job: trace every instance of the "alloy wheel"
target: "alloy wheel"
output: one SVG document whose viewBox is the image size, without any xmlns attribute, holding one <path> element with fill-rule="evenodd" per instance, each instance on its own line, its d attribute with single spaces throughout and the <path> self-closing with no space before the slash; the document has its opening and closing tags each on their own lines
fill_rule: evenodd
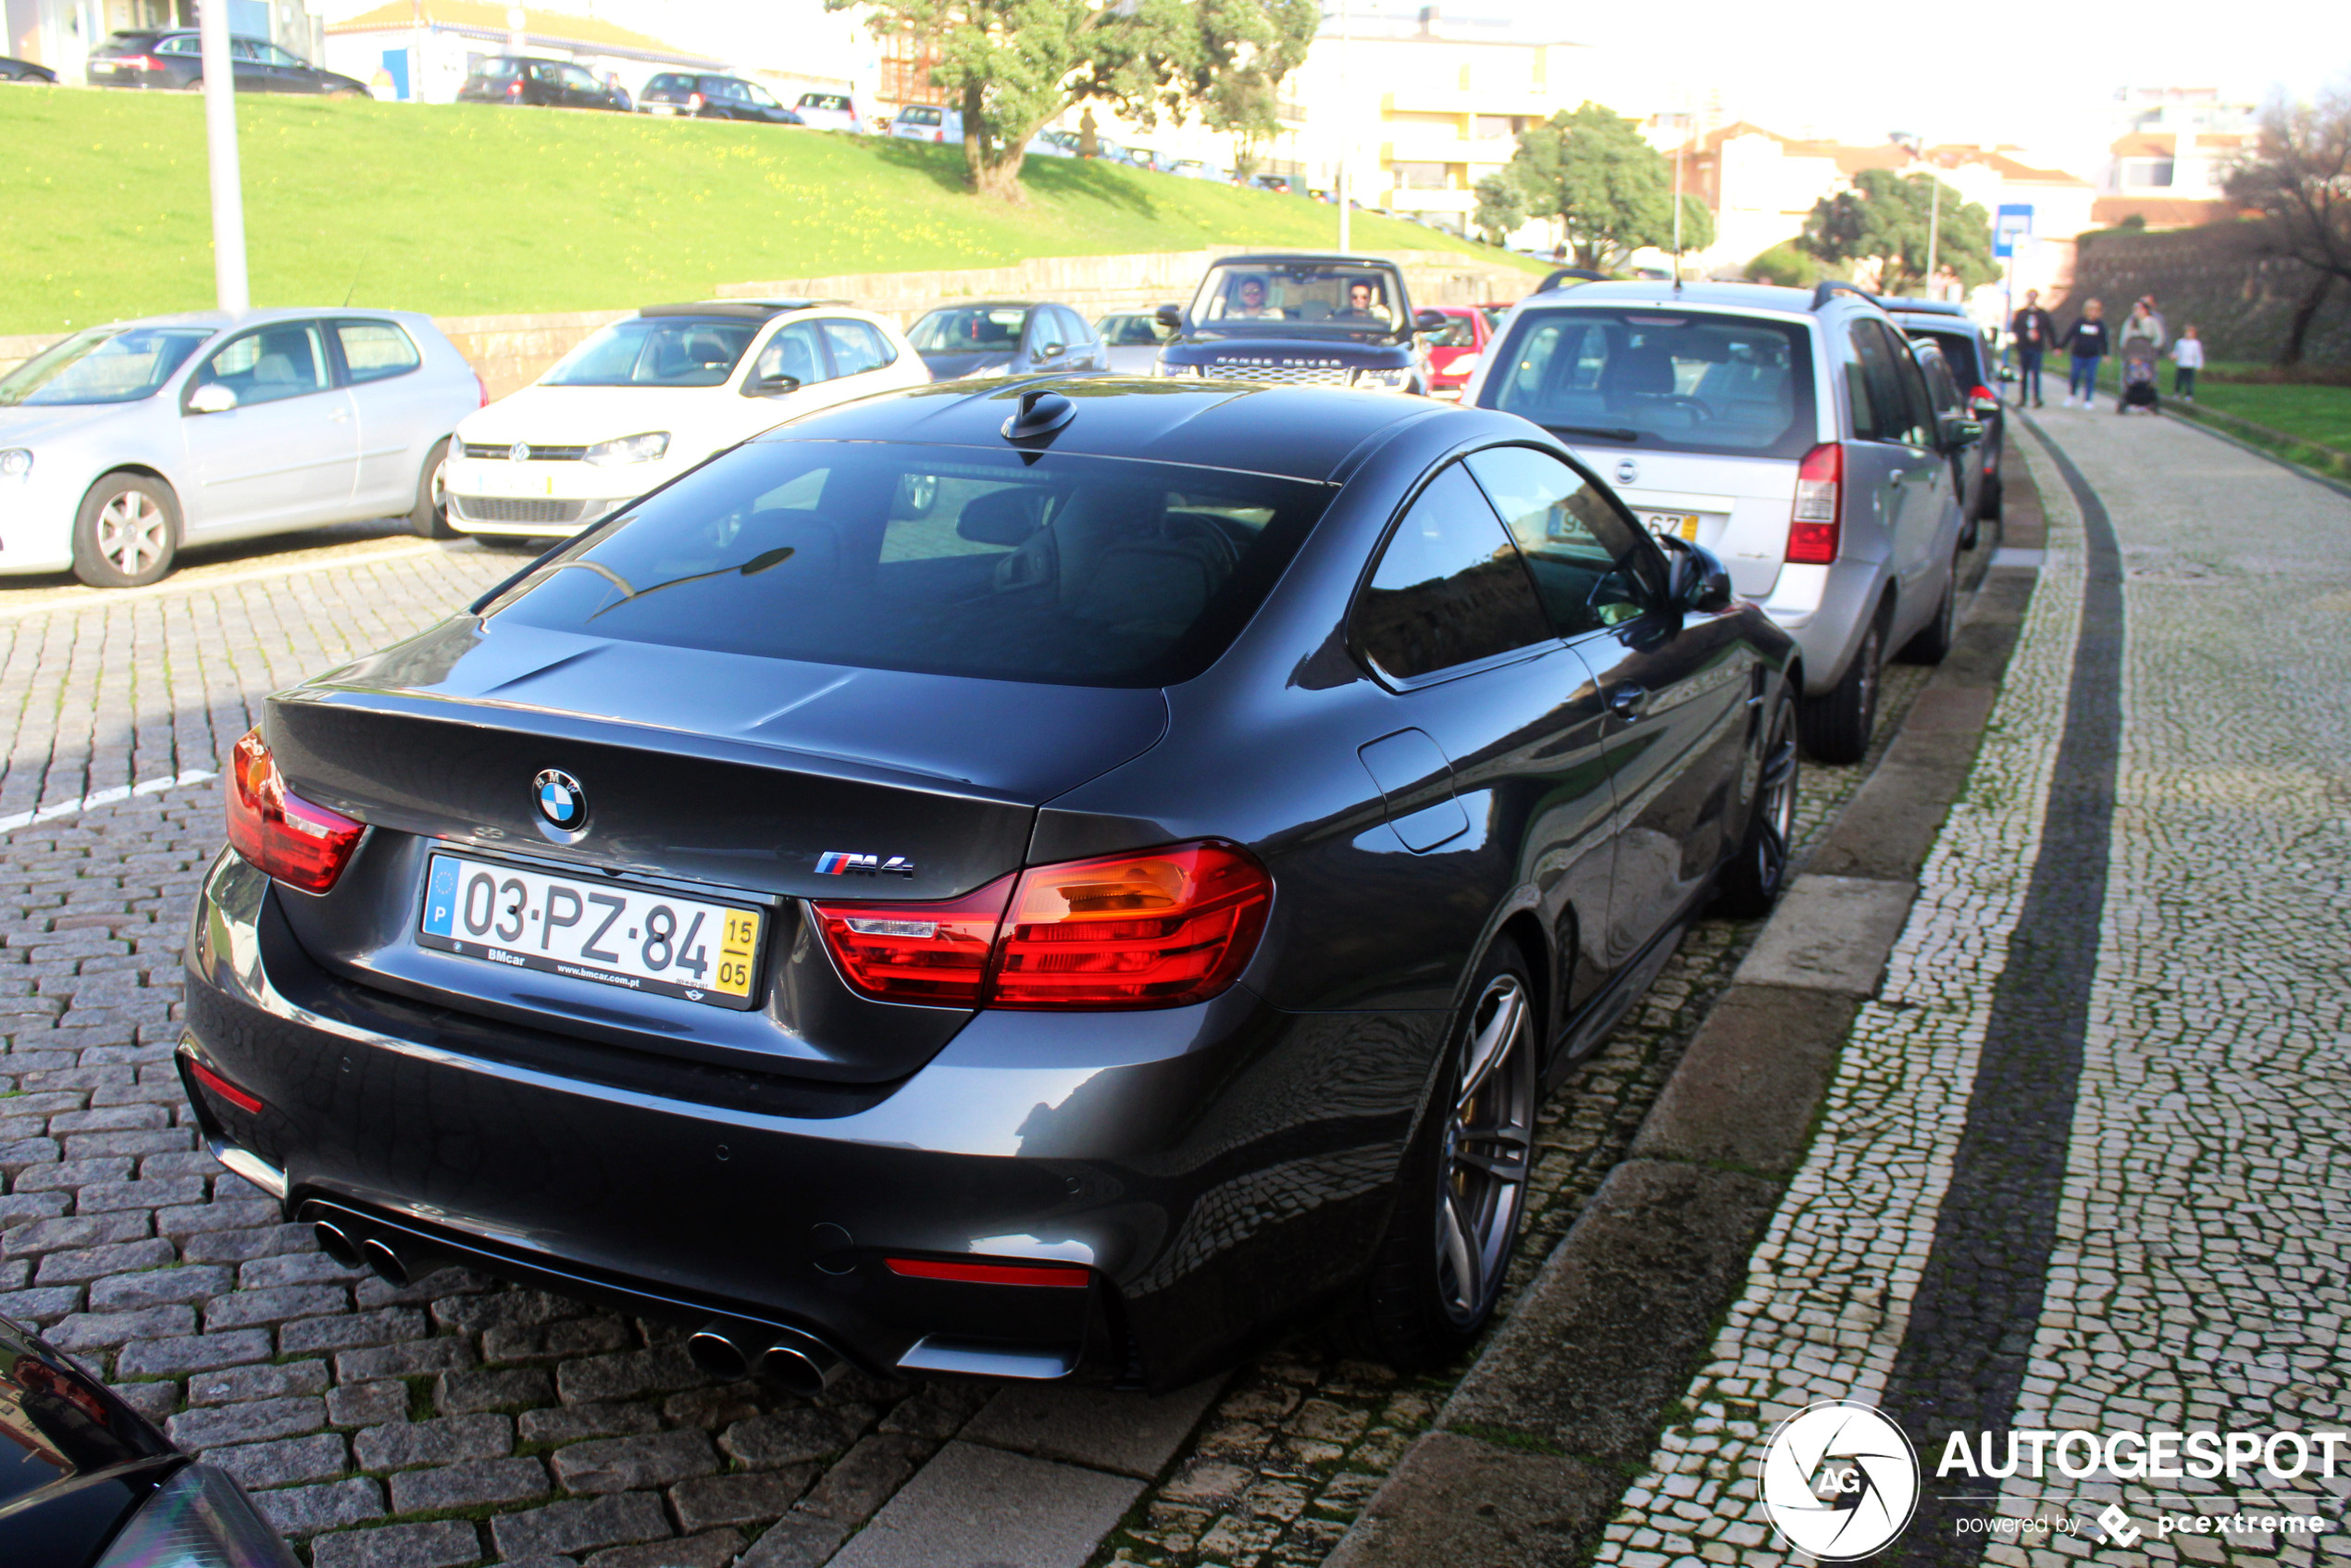
<svg viewBox="0 0 2351 1568">
<path fill-rule="evenodd" d="M 1493 977 L 1473 1008 L 1462 1052 L 1456 1095 L 1445 1132 L 1437 1220 L 1439 1293 L 1448 1314 L 1459 1325 L 1474 1324 L 1490 1305 L 1513 1241 L 1531 1162 L 1534 1086 L 1532 1053 L 1528 1048 L 1532 1011 L 1526 989 L 1517 976 L 1506 973 Z"/>
<path fill-rule="evenodd" d="M 1791 704 L 1783 704 L 1775 719 L 1762 758 L 1755 849 L 1759 888 L 1776 890 L 1788 864 L 1796 807 L 1798 752 Z"/>
<path fill-rule="evenodd" d="M 169 523 L 160 504 L 143 490 L 130 489 L 109 500 L 100 511 L 95 530 L 99 551 L 107 562 L 127 577 L 136 577 L 152 567 L 162 556 L 168 542 Z"/>
</svg>

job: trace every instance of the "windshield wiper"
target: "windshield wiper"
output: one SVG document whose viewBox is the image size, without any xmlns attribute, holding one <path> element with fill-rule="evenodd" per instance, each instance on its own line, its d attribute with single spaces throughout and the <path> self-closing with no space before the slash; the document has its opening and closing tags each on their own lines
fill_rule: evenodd
<svg viewBox="0 0 2351 1568">
<path fill-rule="evenodd" d="M 1544 426 L 1554 434 L 1596 437 L 1628 442 L 1638 442 L 1641 432 L 1634 429 L 1618 427 L 1552 426 Z"/>
</svg>

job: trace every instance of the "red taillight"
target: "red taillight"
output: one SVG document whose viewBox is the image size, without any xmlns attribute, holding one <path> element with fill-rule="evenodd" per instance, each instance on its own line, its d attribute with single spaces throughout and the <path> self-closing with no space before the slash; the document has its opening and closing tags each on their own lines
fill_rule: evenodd
<svg viewBox="0 0 2351 1568">
<path fill-rule="evenodd" d="M 1234 845 L 1210 840 L 1131 854 L 1098 857 L 1034 868 L 998 881 L 963 899 L 942 903 L 815 904 L 827 943 L 852 988 L 881 1000 L 1026 1010 L 1168 1008 L 1207 999 L 1228 987 L 1246 964 L 1263 929 L 1271 894 L 1271 878 L 1253 858 Z"/>
<path fill-rule="evenodd" d="M 1026 1263 L 1003 1263 L 889 1257 L 884 1261 L 890 1273 L 908 1277 L 969 1283 L 1029 1287 L 1083 1288 L 1089 1283 L 1089 1271 L 1083 1266 Z"/>
<path fill-rule="evenodd" d="M 479 392 L 478 407 L 486 407 L 491 400 L 485 381 L 478 371 L 475 375 Z"/>
<path fill-rule="evenodd" d="M 333 887 L 364 830 L 364 825 L 304 800 L 285 789 L 265 739 L 256 728 L 237 742 L 230 758 L 228 806 L 229 842 L 243 858 L 276 879 L 305 891 L 323 892 Z"/>
<path fill-rule="evenodd" d="M 143 71 L 156 71 L 166 68 L 164 63 L 150 56 L 143 55 L 125 59 L 119 63 L 131 68 Z"/>
<path fill-rule="evenodd" d="M 518 97 L 522 91 L 522 82 L 518 80 L 509 81 L 505 90 L 506 96 Z"/>
<path fill-rule="evenodd" d="M 211 1092 L 235 1108 L 247 1114 L 258 1114 L 265 1103 L 257 1097 L 237 1087 L 200 1060 L 191 1055 L 187 1059 L 190 1071 L 199 1083 Z"/>
<path fill-rule="evenodd" d="M 1833 564 L 1837 557 L 1841 524 L 1842 446 L 1835 442 L 1817 445 L 1801 459 L 1797 481 L 1785 559 L 1789 564 Z"/>
<path fill-rule="evenodd" d="M 1988 401 L 1996 404 L 1999 400 L 1995 392 L 1988 386 L 1979 385 L 1970 394 L 1972 404 Z"/>
<path fill-rule="evenodd" d="M 692 112 L 699 112 L 703 108 L 705 102 L 704 95 L 698 92 L 690 94 L 686 106 Z"/>
</svg>

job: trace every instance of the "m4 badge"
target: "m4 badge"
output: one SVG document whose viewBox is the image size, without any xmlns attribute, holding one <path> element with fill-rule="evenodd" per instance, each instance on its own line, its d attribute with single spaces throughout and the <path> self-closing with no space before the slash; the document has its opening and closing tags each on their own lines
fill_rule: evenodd
<svg viewBox="0 0 2351 1568">
<path fill-rule="evenodd" d="M 906 856 L 895 855 L 885 860 L 876 854 L 827 851 L 818 856 L 815 868 L 820 875 L 872 877 L 885 875 L 912 878 L 915 870 Z"/>
</svg>

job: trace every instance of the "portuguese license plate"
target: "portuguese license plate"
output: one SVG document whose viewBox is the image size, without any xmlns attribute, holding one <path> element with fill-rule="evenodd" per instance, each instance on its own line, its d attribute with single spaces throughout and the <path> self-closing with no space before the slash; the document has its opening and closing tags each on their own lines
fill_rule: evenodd
<svg viewBox="0 0 2351 1568">
<path fill-rule="evenodd" d="M 1653 533 L 1661 536 L 1676 536 L 1691 542 L 1697 542 L 1699 519 L 1699 514 L 1677 512 L 1644 512 L 1642 516 L 1645 526 Z"/>
<path fill-rule="evenodd" d="M 690 900 L 618 880 L 581 880 L 446 853 L 433 853 L 429 863 L 417 937 L 422 945 L 485 962 L 566 976 L 613 987 L 736 1009 L 751 1008 L 765 919 L 759 909 Z"/>
</svg>

